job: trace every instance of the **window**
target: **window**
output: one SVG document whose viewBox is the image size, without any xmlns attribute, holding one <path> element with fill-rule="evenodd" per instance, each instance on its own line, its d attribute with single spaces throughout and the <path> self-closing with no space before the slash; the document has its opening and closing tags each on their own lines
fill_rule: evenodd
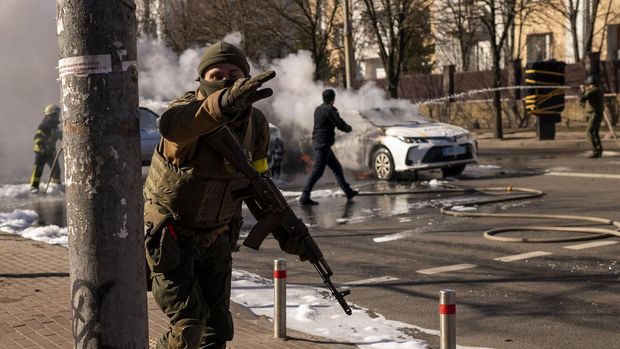
<svg viewBox="0 0 620 349">
<path fill-rule="evenodd" d="M 552 58 L 551 50 L 552 38 L 552 34 L 548 33 L 542 34 L 534 34 L 528 35 L 527 40 L 527 63 L 529 63 L 548 60 Z"/>
</svg>

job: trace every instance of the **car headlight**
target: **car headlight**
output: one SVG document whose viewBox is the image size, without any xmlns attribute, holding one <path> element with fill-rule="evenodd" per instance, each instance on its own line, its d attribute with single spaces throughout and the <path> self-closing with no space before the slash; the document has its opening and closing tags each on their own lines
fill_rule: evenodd
<svg viewBox="0 0 620 349">
<path fill-rule="evenodd" d="M 412 137 L 396 136 L 396 138 L 406 143 L 428 143 L 428 141 L 426 138 L 416 137 Z"/>
</svg>

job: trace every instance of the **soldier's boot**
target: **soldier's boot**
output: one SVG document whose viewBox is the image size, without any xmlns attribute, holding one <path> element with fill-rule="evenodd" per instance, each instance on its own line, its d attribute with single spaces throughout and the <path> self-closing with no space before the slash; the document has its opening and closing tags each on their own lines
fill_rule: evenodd
<svg viewBox="0 0 620 349">
<path fill-rule="evenodd" d="M 196 349 L 199 347 L 203 333 L 205 324 L 204 320 L 190 319 L 185 319 L 176 322 L 170 329 L 170 331 L 167 336 L 167 346 L 158 345 L 158 349 Z M 161 340 L 159 344 L 163 344 Z"/>
</svg>

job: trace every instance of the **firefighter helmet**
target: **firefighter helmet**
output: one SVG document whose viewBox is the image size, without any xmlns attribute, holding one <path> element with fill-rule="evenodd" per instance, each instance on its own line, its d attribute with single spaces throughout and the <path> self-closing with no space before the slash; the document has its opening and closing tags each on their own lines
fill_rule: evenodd
<svg viewBox="0 0 620 349">
<path fill-rule="evenodd" d="M 52 104 L 47 106 L 46 106 L 44 110 L 44 115 L 59 114 L 60 114 L 60 108 L 58 105 Z"/>
</svg>

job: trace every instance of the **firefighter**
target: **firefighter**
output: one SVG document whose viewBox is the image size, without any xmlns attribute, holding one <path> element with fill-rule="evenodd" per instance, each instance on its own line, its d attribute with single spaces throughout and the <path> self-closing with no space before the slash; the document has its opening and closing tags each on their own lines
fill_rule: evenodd
<svg viewBox="0 0 620 349">
<path fill-rule="evenodd" d="M 60 184 L 60 170 L 59 166 L 52 166 L 56 153 L 56 142 L 61 139 L 61 132 L 59 128 L 60 118 L 60 108 L 56 105 L 48 105 L 44 110 L 44 118 L 38 127 L 34 137 L 34 146 L 35 160 L 30 182 L 31 186 L 31 192 L 35 193 L 39 191 L 40 181 L 42 173 L 46 164 L 51 167 L 51 178 L 51 183 Z"/>
<path fill-rule="evenodd" d="M 268 155 L 269 168 L 273 179 L 279 179 L 281 174 L 282 163 L 284 156 L 286 152 L 284 147 L 284 143 L 282 139 L 277 137 L 270 142 L 269 157 Z"/>
<path fill-rule="evenodd" d="M 318 205 L 318 203 L 310 198 L 313 187 L 323 174 L 326 167 L 328 165 L 334 174 L 339 185 L 345 194 L 347 201 L 351 201 L 359 192 L 351 188 L 344 176 L 342 166 L 331 149 L 335 141 L 335 128 L 347 133 L 351 132 L 352 128 L 341 118 L 337 110 L 333 105 L 335 101 L 335 91 L 332 89 L 325 89 L 322 94 L 323 103 L 316 108 L 314 114 L 314 125 L 312 137 L 312 142 L 315 152 L 315 156 L 313 168 L 299 199 L 300 204 L 309 206 Z"/>
<path fill-rule="evenodd" d="M 585 80 L 585 85 L 580 85 L 581 94 L 580 101 L 583 107 L 585 107 L 587 124 L 586 135 L 592 146 L 592 152 L 589 156 L 589 158 L 597 158 L 602 157 L 603 149 L 599 133 L 600 125 L 603 118 L 604 108 L 604 92 L 598 85 L 597 77 L 592 75 Z"/>
<path fill-rule="evenodd" d="M 269 126 L 264 114 L 251 104 L 272 95 L 272 89 L 259 89 L 262 84 L 275 76 L 275 71 L 265 72 L 250 79 L 250 67 L 244 55 L 237 47 L 225 42 L 219 42 L 205 49 L 198 67 L 199 85 L 196 91 L 191 91 L 173 102 L 161 116 L 160 123 L 161 140 L 155 150 L 144 189 L 145 203 L 144 212 L 146 257 L 151 274 L 153 298 L 170 320 L 169 330 L 158 342 L 157 349 L 225 348 L 226 342 L 233 339 L 233 323 L 229 309 L 232 267 L 232 251 L 236 249 L 242 223 L 241 212 L 241 199 L 234 195 L 250 183 L 207 143 L 210 136 L 223 127 L 229 128 L 245 151 L 247 158 L 259 173 L 268 172 Z M 290 250 L 299 255 L 303 254 L 303 246 L 300 242 Z"/>
</svg>

